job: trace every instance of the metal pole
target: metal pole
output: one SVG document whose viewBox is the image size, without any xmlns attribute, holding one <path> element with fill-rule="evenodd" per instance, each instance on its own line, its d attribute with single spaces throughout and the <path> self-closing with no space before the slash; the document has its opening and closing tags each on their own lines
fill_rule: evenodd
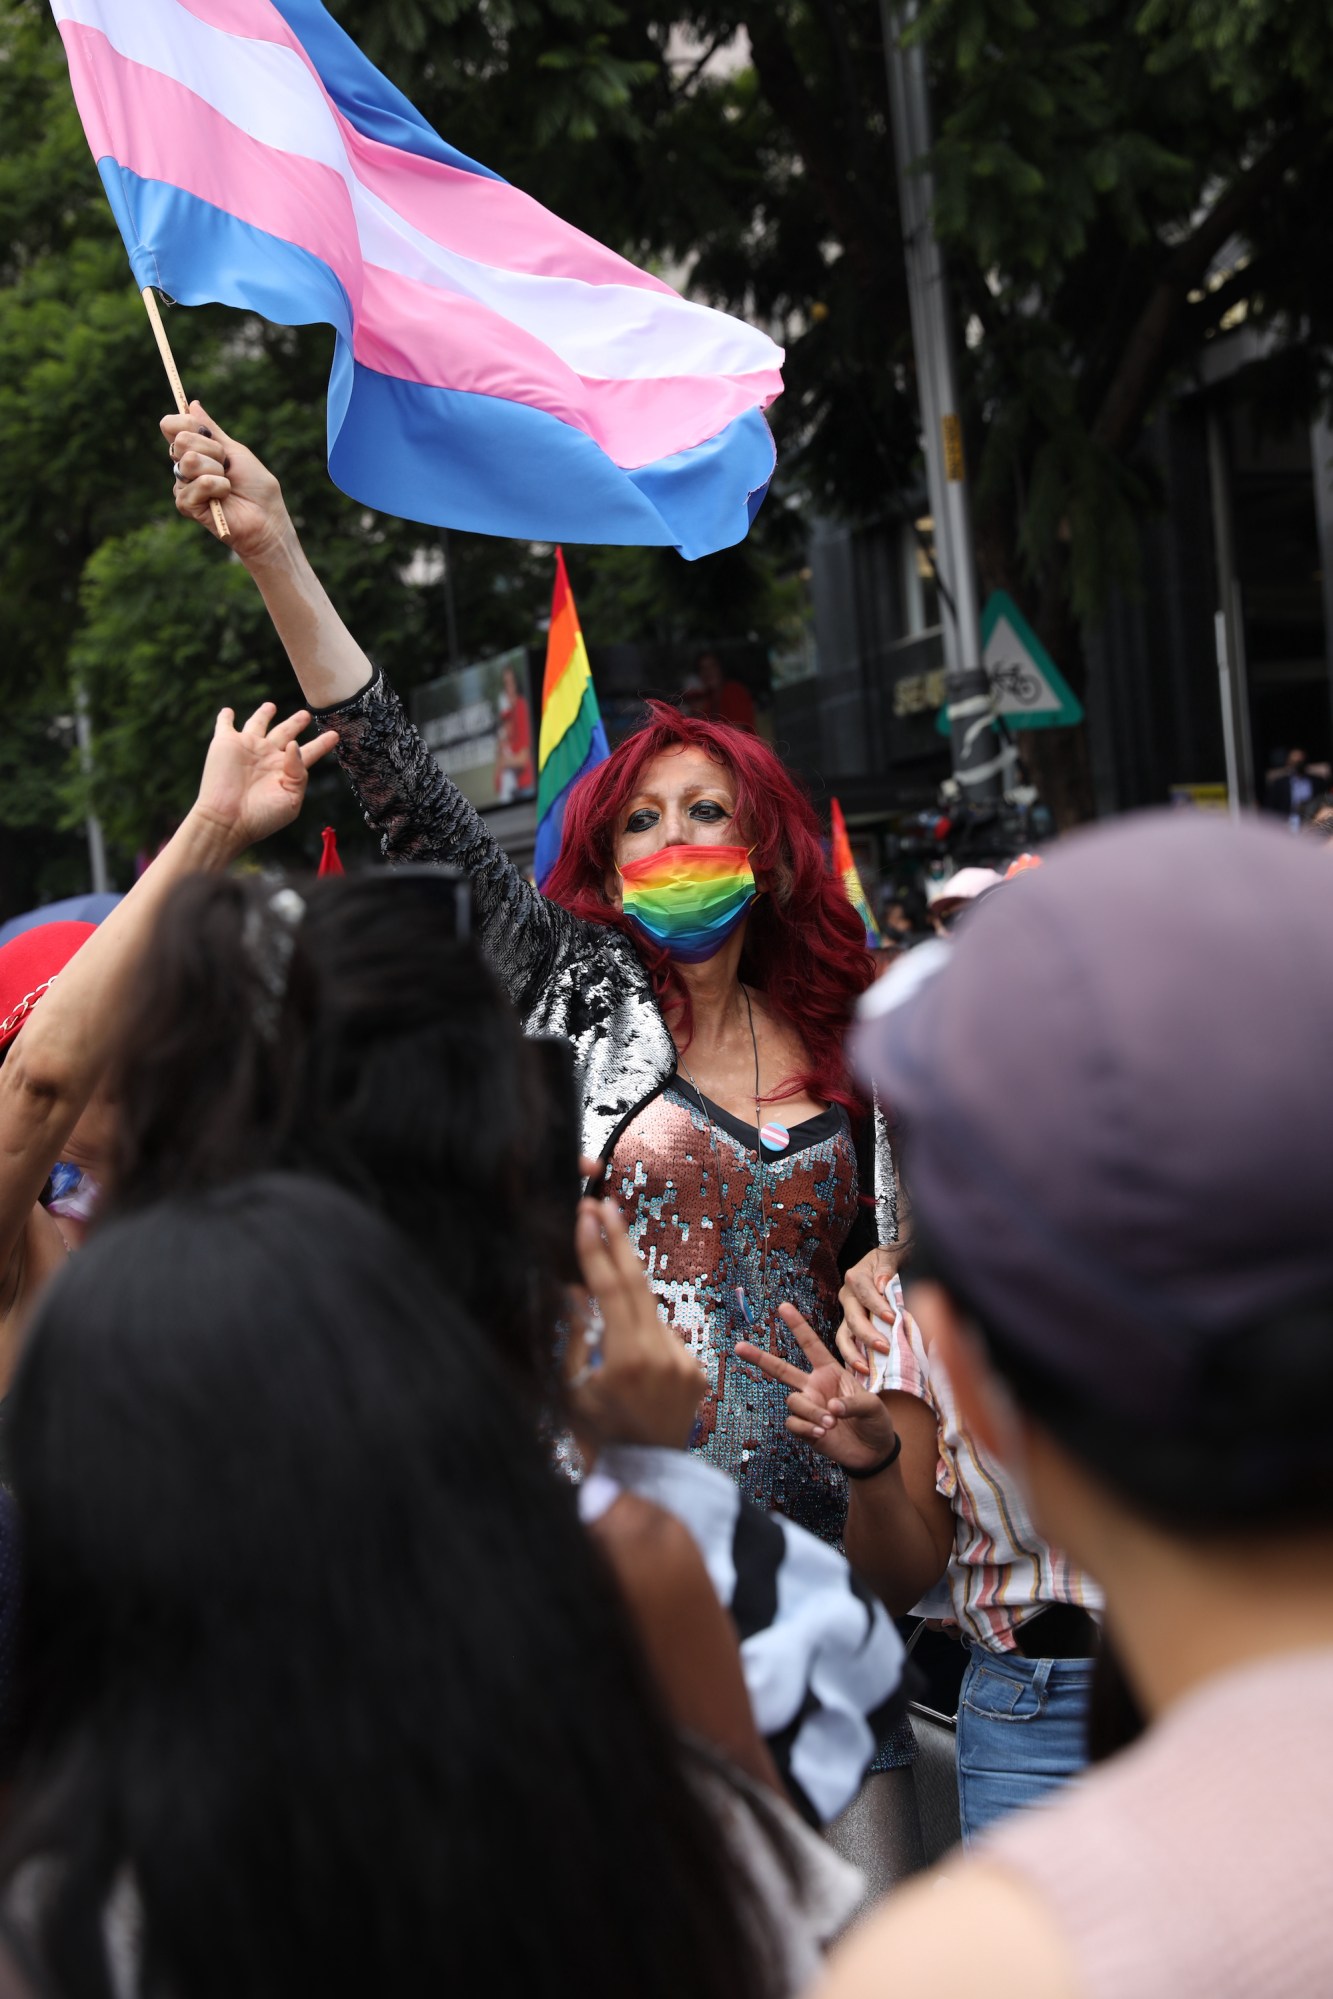
<svg viewBox="0 0 1333 1999">
<path fill-rule="evenodd" d="M 1223 610 L 1215 612 L 1215 647 L 1218 670 L 1228 794 L 1228 805 L 1231 818 L 1239 819 L 1241 808 L 1232 685 L 1232 675 L 1229 657 L 1228 618 Z"/>
<path fill-rule="evenodd" d="M 85 820 L 92 893 L 104 893 L 110 890 L 104 835 L 100 820 L 90 806 Z M 91 722 L 86 690 L 80 681 L 75 687 L 75 718 L 76 740 L 81 772 L 86 782 L 92 778 L 94 766 Z"/>
<path fill-rule="evenodd" d="M 460 657 L 454 582 L 452 571 L 452 553 L 449 532 L 446 528 L 439 528 L 439 543 L 444 559 L 443 583 L 446 620 L 446 637 L 449 665 L 452 670 L 460 665 Z"/>
<path fill-rule="evenodd" d="M 1205 422 L 1217 589 L 1215 628 L 1224 737 L 1228 760 L 1228 781 L 1233 813 L 1255 802 L 1253 760 L 1250 748 L 1248 681 L 1238 583 L 1236 576 L 1230 480 L 1223 428 L 1216 405 L 1210 402 Z"/>
<path fill-rule="evenodd" d="M 942 616 L 954 774 L 968 802 L 993 803 L 1000 799 L 1013 751 L 1002 743 L 994 726 L 990 682 L 982 661 L 979 606 L 950 310 L 943 261 L 932 223 L 933 182 L 922 165 L 932 144 L 924 53 L 919 45 L 903 48 L 895 15 L 907 26 L 916 14 L 915 0 L 898 10 L 891 0 L 881 0 L 893 131 L 928 490 L 935 527 L 936 562 L 942 585 Z"/>
<path fill-rule="evenodd" d="M 1325 638 L 1325 652 L 1329 675 L 1330 721 L 1333 721 L 1333 429 L 1322 412 L 1312 424 L 1310 434 L 1317 522 L 1321 548 L 1321 572 Z"/>
<path fill-rule="evenodd" d="M 894 142 L 928 494 L 934 525 L 935 562 L 946 587 L 942 593 L 942 620 L 946 666 L 955 671 L 963 662 L 965 654 L 958 624 L 952 572 L 949 513 L 942 450 L 940 385 L 937 376 L 932 314 L 928 310 L 938 258 L 930 256 L 934 243 L 929 214 L 930 190 L 927 175 L 912 170 L 919 155 L 915 133 L 917 107 L 908 86 L 906 59 L 897 39 L 890 0 L 882 0 L 891 114 Z"/>
</svg>

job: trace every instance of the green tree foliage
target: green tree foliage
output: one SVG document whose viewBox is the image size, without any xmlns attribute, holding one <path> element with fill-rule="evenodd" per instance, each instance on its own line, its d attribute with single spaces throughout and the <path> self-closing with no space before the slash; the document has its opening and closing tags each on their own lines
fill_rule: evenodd
<svg viewBox="0 0 1333 1999">
<path fill-rule="evenodd" d="M 76 825 L 90 799 L 105 821 L 122 881 L 134 855 L 159 841 L 187 802 L 215 707 L 289 696 L 292 684 L 248 582 L 221 552 L 175 520 L 156 423 L 167 401 L 145 320 L 75 111 L 58 37 L 42 0 L 0 0 L 0 461 L 0 573 L 7 715 L 0 741 L 0 912 L 85 885 L 86 864 Z M 456 141 L 633 253 L 683 255 L 652 231 L 653 211 L 636 179 L 661 61 L 611 46 L 624 14 L 605 0 L 541 7 L 359 3 L 338 10 L 346 26 Z M 441 670 L 449 659 L 440 540 L 428 529 L 364 512 L 334 490 L 325 469 L 324 402 L 332 340 L 327 330 L 270 328 L 238 314 L 207 309 L 169 315 L 169 327 L 188 386 L 272 462 L 333 594 L 376 660 L 405 688 Z M 800 561 L 799 523 L 776 509 L 751 545 L 691 569 L 667 551 L 577 550 L 570 559 L 602 640 L 779 636 L 791 609 L 777 566 Z M 551 551 L 455 533 L 447 539 L 459 647 L 470 658 L 538 638 L 549 604 Z M 89 789 L 71 750 L 76 679 L 89 695 L 96 731 L 96 778 Z M 320 774 L 312 809 L 293 839 L 307 842 L 321 803 L 353 841 L 358 829 L 337 778 Z M 602 185 L 594 202 L 579 183 L 590 174 Z"/>
<path fill-rule="evenodd" d="M 922 0 L 914 30 L 929 51 L 937 122 L 937 224 L 951 257 L 984 505 L 1010 519 L 997 556 L 1025 594 L 1053 565 L 1065 600 L 1092 613 L 1132 562 L 1134 514 L 1148 494 L 1134 451 L 1163 388 L 1196 363 L 1205 344 L 1241 317 L 1295 334 L 1312 395 L 1326 366 L 1333 321 L 1333 273 L 1322 236 L 1333 190 L 1333 45 L 1322 10 L 1283 0 Z M 788 343 L 787 392 L 774 413 L 789 479 L 804 496 L 839 514 L 876 513 L 909 476 L 914 447 L 911 369 L 879 0 L 740 0 L 665 8 L 645 0 L 403 0 L 368 28 L 366 46 L 449 135 L 606 240 L 690 274 L 705 295 L 775 326 Z M 360 7 L 332 0 L 350 26 Z"/>
<path fill-rule="evenodd" d="M 1325 10 L 1287 0 L 921 0 L 914 29 L 929 57 L 936 122 L 937 224 L 948 254 L 958 320 L 983 585 L 1012 591 L 1077 686 L 1083 686 L 1080 625 L 1137 578 L 1141 528 L 1158 492 L 1144 433 L 1164 394 L 1195 375 L 1209 345 L 1242 321 L 1275 337 L 1253 388 L 1290 414 L 1325 394 L 1333 341 L 1333 268 L 1325 240 L 1333 199 L 1333 48 Z M 376 54 L 456 142 L 496 164 L 596 234 L 690 274 L 704 295 L 775 326 L 787 343 L 786 394 L 773 412 L 787 490 L 828 514 L 869 519 L 897 503 L 916 477 L 916 415 L 879 0 L 732 0 L 667 8 L 631 0 L 404 0 L 377 27 Z M 1054 788 L 1071 745 L 1061 731 L 1037 745 Z M 410 15 L 417 56 L 405 61 L 394 44 Z"/>
<path fill-rule="evenodd" d="M 1133 514 L 1149 494 L 1135 451 L 1164 387 L 1195 370 L 1208 343 L 1242 320 L 1285 335 L 1284 395 L 1295 356 L 1311 403 L 1319 391 L 1333 337 L 1333 284 L 1324 240 L 1333 180 L 1333 63 L 1326 22 L 1289 0 L 1153 0 L 1138 9 L 1100 0 L 936 0 L 920 23 L 940 70 L 942 117 L 936 154 L 939 229 L 952 254 L 963 308 L 973 319 L 972 380 L 983 511 L 1020 509 L 1011 552 L 1057 602 L 1092 615 L 1134 562 Z"/>
<path fill-rule="evenodd" d="M 1286 418 L 1311 412 L 1326 395 L 1333 347 L 1333 268 L 1327 254 L 1327 219 L 1333 199 L 1333 53 L 1325 16 L 1295 0 L 1005 0 L 930 0 L 918 22 L 937 78 L 937 223 L 951 260 L 961 318 L 969 322 L 968 383 L 982 578 L 1015 591 L 1076 687 L 1084 682 L 1079 623 L 1102 612 L 1112 588 L 1136 585 L 1142 519 L 1156 505 L 1156 472 L 1146 430 L 1165 393 L 1197 379 L 1211 344 L 1242 323 L 1267 338 L 1268 360 L 1251 370 L 1250 394 Z M 1088 803 L 1064 732 L 1033 746 L 1044 788 L 1072 816 Z"/>
<path fill-rule="evenodd" d="M 169 403 L 144 315 L 75 110 L 59 38 L 44 0 L 0 0 L 0 623 L 7 718 L 0 740 L 0 914 L 87 885 L 80 821 L 90 801 L 103 818 L 122 885 L 137 854 L 153 848 L 190 800 L 211 716 L 219 705 L 295 698 L 290 677 L 247 580 L 223 552 L 175 519 L 157 419 Z M 577 183 L 614 149 L 621 194 L 632 189 L 644 110 L 630 105 L 657 66 L 617 54 L 607 39 L 622 13 L 602 0 L 540 8 L 359 3 L 337 11 L 351 32 L 447 130 L 476 93 L 470 133 L 458 140 L 578 218 Z M 327 476 L 323 415 L 333 336 L 324 328 L 284 330 L 217 308 L 167 315 L 186 384 L 236 433 L 254 441 L 275 468 L 333 595 L 373 656 L 404 689 L 444 669 L 449 657 L 441 540 L 431 529 L 368 513 L 339 495 Z M 775 549 L 800 562 L 796 523 L 777 511 L 752 546 L 693 569 L 658 550 L 573 551 L 579 591 L 592 597 L 600 639 L 778 637 L 791 601 L 776 582 Z M 538 639 L 550 604 L 551 551 L 454 532 L 447 538 L 456 627 L 465 658 Z M 320 806 L 354 843 L 360 831 L 340 780 L 321 772 L 304 823 L 290 838 L 311 853 Z M 585 218 L 611 239 L 648 254 L 647 217 L 618 202 Z M 75 684 L 84 686 L 95 726 L 96 776 L 89 786 L 73 754 Z"/>
<path fill-rule="evenodd" d="M 1325 248 L 1332 193 L 1333 49 L 1318 7 L 1274 0 L 922 0 L 918 22 L 934 80 L 938 216 L 958 305 L 983 583 L 1013 590 L 1077 684 L 1079 622 L 1134 576 L 1140 522 L 1155 494 L 1144 429 L 1161 398 L 1239 318 L 1277 335 L 1272 392 L 1309 405 L 1322 390 L 1333 329 L 1333 268 Z M 780 636 L 806 508 L 867 520 L 909 493 L 916 477 L 916 417 L 879 0 L 330 0 L 337 18 L 448 138 L 604 241 L 773 329 L 788 347 L 787 391 L 773 413 L 785 483 L 746 547 L 692 566 L 656 551 L 573 550 L 570 563 L 591 638 Z M 70 97 L 58 40 L 42 0 L 0 0 L 0 562 L 7 728 L 0 734 L 0 907 L 80 883 L 78 846 L 54 822 L 78 816 L 68 743 L 74 667 L 90 690 L 106 774 L 98 792 L 123 854 L 158 835 L 188 795 L 201 745 L 189 739 L 219 695 L 281 694 L 288 684 L 261 619 L 225 555 L 174 524 L 155 425 L 165 400 L 131 280 Z M 171 319 L 186 382 L 275 463 L 335 596 L 376 656 L 405 686 L 438 670 L 446 653 L 442 586 L 420 562 L 429 532 L 352 507 L 327 480 L 322 417 L 331 338 L 204 309 Z M 449 541 L 462 647 L 471 655 L 536 637 L 548 601 L 548 552 L 456 534 Z"/>
</svg>

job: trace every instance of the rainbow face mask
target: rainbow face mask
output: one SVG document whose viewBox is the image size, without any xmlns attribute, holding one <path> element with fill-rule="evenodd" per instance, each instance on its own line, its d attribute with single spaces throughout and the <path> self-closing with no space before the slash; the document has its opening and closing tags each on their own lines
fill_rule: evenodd
<svg viewBox="0 0 1333 1999">
<path fill-rule="evenodd" d="M 623 910 L 635 928 L 652 944 L 683 963 L 699 963 L 713 957 L 739 925 L 758 892 L 747 849 L 739 846 L 682 844 L 661 849 L 655 854 L 627 863 L 621 871 Z"/>
</svg>

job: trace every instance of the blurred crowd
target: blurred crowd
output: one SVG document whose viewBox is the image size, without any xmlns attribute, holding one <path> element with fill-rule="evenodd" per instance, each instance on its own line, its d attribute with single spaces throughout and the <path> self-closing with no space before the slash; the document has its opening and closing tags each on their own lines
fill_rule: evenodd
<svg viewBox="0 0 1333 1999">
<path fill-rule="evenodd" d="M 219 717 L 192 813 L 102 922 L 38 924 L 0 951 L 0 1994 L 98 1999 L 474 1989 L 589 1995 L 963 1995 L 1312 1995 L 1333 1985 L 1333 1924 L 1317 1873 L 1333 1766 L 1333 1157 L 1318 1107 L 1333 1081 L 1328 857 L 1265 819 L 1149 814 L 1080 833 L 1006 871 L 969 867 L 890 907 L 881 964 L 827 859 L 816 814 L 706 656 L 692 710 L 661 707 L 572 793 L 557 870 L 539 895 L 427 753 L 396 697 L 328 602 L 260 458 L 199 409 L 164 421 L 180 514 L 208 528 L 216 501 L 290 656 L 306 706 Z M 231 863 L 300 814 L 312 765 L 338 759 L 389 865 L 292 881 Z M 1306 824 L 1314 783 L 1292 759 L 1272 788 L 1282 817 Z"/>
</svg>

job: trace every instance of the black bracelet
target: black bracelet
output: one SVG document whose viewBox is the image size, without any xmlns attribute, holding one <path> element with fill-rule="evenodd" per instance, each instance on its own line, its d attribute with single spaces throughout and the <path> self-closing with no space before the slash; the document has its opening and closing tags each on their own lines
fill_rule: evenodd
<svg viewBox="0 0 1333 1999">
<path fill-rule="evenodd" d="M 847 1478 L 856 1481 L 872 1479 L 893 1465 L 899 1457 L 902 1446 L 901 1434 L 896 1433 L 894 1444 L 886 1456 L 871 1466 L 859 1470 L 845 1465 L 843 1469 Z"/>
</svg>

